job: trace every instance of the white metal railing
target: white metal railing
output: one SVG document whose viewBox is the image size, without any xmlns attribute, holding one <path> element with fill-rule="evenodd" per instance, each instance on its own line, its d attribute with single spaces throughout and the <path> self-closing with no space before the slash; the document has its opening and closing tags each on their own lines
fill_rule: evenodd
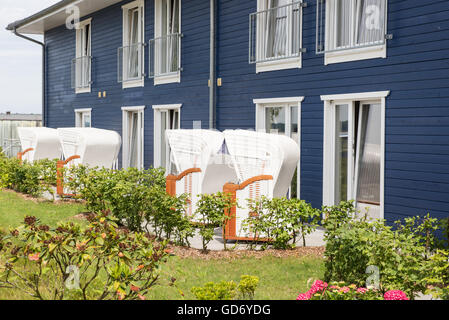
<svg viewBox="0 0 449 320">
<path fill-rule="evenodd" d="M 387 39 L 391 39 L 393 35 L 387 34 L 387 18 L 388 0 L 317 0 L 316 17 L 316 53 L 319 54 L 341 51 L 351 49 L 384 45 Z"/>
<path fill-rule="evenodd" d="M 153 39 L 149 41 L 149 76 L 150 78 L 172 74 L 182 71 L 181 64 L 181 39 L 184 35 L 179 33 L 175 33 Z"/>
<path fill-rule="evenodd" d="M 145 43 L 137 43 L 132 45 L 118 48 L 118 82 L 125 82 L 137 80 L 141 80 L 145 76 L 144 69 L 144 51 Z"/>
<path fill-rule="evenodd" d="M 306 50 L 301 48 L 302 9 L 307 6 L 303 1 L 298 1 L 290 4 L 272 8 L 250 14 L 249 21 L 249 63 L 254 63 L 270 61 L 296 57 Z"/>
<path fill-rule="evenodd" d="M 72 89 L 78 89 L 87 88 L 92 84 L 91 77 L 91 66 L 92 56 L 84 56 L 82 57 L 74 58 L 72 61 L 71 76 L 72 74 Z"/>
</svg>

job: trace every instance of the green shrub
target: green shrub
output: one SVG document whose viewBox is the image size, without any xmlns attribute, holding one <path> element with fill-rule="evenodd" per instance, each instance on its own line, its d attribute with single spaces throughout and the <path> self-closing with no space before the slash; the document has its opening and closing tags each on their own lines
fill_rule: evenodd
<svg viewBox="0 0 449 320">
<path fill-rule="evenodd" d="M 343 203 L 339 206 L 325 209 L 328 214 L 322 224 L 327 228 L 325 234 L 326 247 L 325 276 L 325 281 L 342 281 L 346 283 L 353 283 L 359 286 L 365 285 L 368 277 L 366 271 L 368 266 L 376 266 L 379 270 L 379 286 L 382 291 L 397 289 L 404 291 L 412 300 L 416 293 L 425 291 L 426 259 L 428 252 L 425 244 L 433 244 L 426 230 L 433 228 L 433 220 L 427 217 L 422 220 L 415 218 L 405 219 L 405 223 L 396 222 L 395 228 L 386 225 L 384 220 L 369 221 L 367 217 L 359 215 L 354 217 L 354 209 L 352 203 Z"/>
<path fill-rule="evenodd" d="M 259 278 L 255 276 L 246 275 L 242 275 L 238 286 L 238 290 L 243 298 L 246 299 L 253 300 L 255 295 L 255 292 L 259 283 Z"/>
<path fill-rule="evenodd" d="M 437 250 L 435 254 L 431 256 L 428 265 L 428 271 L 426 276 L 425 281 L 428 287 L 427 292 L 432 294 L 436 297 L 440 298 L 444 300 L 449 300 L 449 250 Z"/>
<path fill-rule="evenodd" d="M 237 293 L 236 289 L 238 285 L 233 281 L 222 281 L 218 283 L 209 282 L 204 285 L 204 287 L 194 287 L 190 290 L 195 296 L 197 300 L 232 300 L 236 297 Z"/>
<path fill-rule="evenodd" d="M 60 224 L 56 229 L 41 225 L 35 217 L 26 217 L 24 225 L 14 230 L 0 241 L 0 287 L 19 290 L 37 299 L 123 299 L 127 300 L 144 299 L 149 290 L 157 283 L 159 276 L 159 266 L 167 260 L 166 243 L 154 243 L 149 236 L 142 233 L 133 233 L 117 228 L 117 220 L 106 213 L 88 216 L 89 226 L 81 226 L 71 223 Z"/>
<path fill-rule="evenodd" d="M 270 199 L 263 196 L 260 200 L 256 201 L 252 200 L 248 200 L 248 207 L 253 214 L 243 221 L 243 229 L 254 234 L 254 241 L 259 237 L 267 238 L 270 240 L 263 245 L 265 249 L 268 244 L 272 244 L 275 249 L 286 249 L 294 247 L 298 236 L 302 236 L 303 245 L 306 245 L 305 237 L 316 229 L 317 224 L 320 217 L 320 211 L 314 208 L 309 204 L 302 200 L 297 199 L 277 198 Z"/>
<path fill-rule="evenodd" d="M 232 198 L 231 194 L 218 192 L 213 194 L 201 194 L 197 203 L 197 207 L 195 215 L 198 219 L 199 223 L 199 233 L 202 239 L 203 251 L 206 251 L 208 243 L 213 239 L 214 231 L 216 227 L 224 228 L 225 224 L 230 218 L 230 216 L 226 214 L 236 203 Z M 226 249 L 226 241 L 223 241 L 225 251 Z"/>
<path fill-rule="evenodd" d="M 190 290 L 195 296 L 199 300 L 233 300 L 238 298 L 241 299 L 254 299 L 255 291 L 258 285 L 259 281 L 258 277 L 246 275 L 242 275 L 239 283 L 237 284 L 233 281 L 222 281 L 218 283 L 210 282 L 206 283 L 203 287 L 194 287 Z"/>
</svg>

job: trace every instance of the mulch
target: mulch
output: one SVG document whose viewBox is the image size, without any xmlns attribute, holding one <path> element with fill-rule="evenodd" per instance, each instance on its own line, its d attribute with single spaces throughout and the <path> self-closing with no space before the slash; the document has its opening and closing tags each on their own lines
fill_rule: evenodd
<svg viewBox="0 0 449 320">
<path fill-rule="evenodd" d="M 277 250 L 273 249 L 261 250 L 241 250 L 243 249 L 222 251 L 210 250 L 205 253 L 201 250 L 192 248 L 182 247 L 170 245 L 169 249 L 172 255 L 177 256 L 182 259 L 188 258 L 192 259 L 209 260 L 214 260 L 225 259 L 232 260 L 246 258 L 251 258 L 260 259 L 266 257 L 284 258 L 291 257 L 299 258 L 308 257 L 323 258 L 325 249 L 324 247 L 299 247 L 288 250 Z"/>
</svg>

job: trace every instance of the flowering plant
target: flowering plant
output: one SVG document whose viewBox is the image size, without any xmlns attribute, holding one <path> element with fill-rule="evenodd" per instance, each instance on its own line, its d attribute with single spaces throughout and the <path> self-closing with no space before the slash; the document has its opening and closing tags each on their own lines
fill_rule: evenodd
<svg viewBox="0 0 449 320">
<path fill-rule="evenodd" d="M 308 291 L 304 293 L 300 293 L 296 299 L 297 300 L 408 300 L 408 299 L 405 293 L 399 290 L 389 290 L 383 297 L 380 291 L 373 289 L 358 287 L 354 284 L 346 285 L 342 282 L 340 282 L 329 284 L 320 280 L 316 280 Z"/>
<path fill-rule="evenodd" d="M 409 299 L 405 293 L 403 291 L 399 290 L 388 290 L 384 295 L 384 300 L 409 300 Z"/>
</svg>

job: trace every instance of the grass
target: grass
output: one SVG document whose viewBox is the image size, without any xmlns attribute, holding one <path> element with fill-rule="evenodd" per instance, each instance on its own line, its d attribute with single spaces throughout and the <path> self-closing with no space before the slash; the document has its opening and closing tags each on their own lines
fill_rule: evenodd
<svg viewBox="0 0 449 320">
<path fill-rule="evenodd" d="M 267 255 L 262 257 L 245 257 L 233 259 L 226 258 L 205 260 L 196 257 L 188 258 L 171 257 L 167 263 L 162 268 L 162 277 L 159 285 L 153 287 L 148 298 L 162 300 L 195 299 L 190 290 L 193 286 L 202 286 L 208 281 L 218 282 L 222 280 L 239 282 L 241 275 L 253 275 L 258 276 L 260 280 L 255 298 L 265 300 L 295 299 L 298 293 L 307 291 L 307 281 L 311 278 L 322 278 L 324 271 L 323 259 L 314 256 L 300 257 L 286 257 L 282 258 Z M 49 202 L 36 202 L 24 199 L 21 195 L 8 191 L 0 191 L 0 230 L 6 232 L 22 223 L 25 216 L 32 215 L 38 218 L 44 223 L 55 227 L 58 221 L 69 220 L 84 210 L 84 205 L 69 203 L 56 204 Z M 27 295 L 19 291 L 7 289 L 0 289 L 0 300 L 11 300 L 30 299 Z M 167 286 L 171 277 L 177 278 L 176 287 Z"/>
<path fill-rule="evenodd" d="M 324 266 L 321 259 L 312 257 L 296 258 L 293 257 L 281 258 L 270 256 L 266 256 L 262 258 L 241 258 L 232 260 L 228 259 L 206 260 L 201 260 L 193 258 L 181 259 L 177 257 L 171 258 L 169 262 L 163 267 L 164 272 L 168 272 L 177 279 L 176 284 L 177 288 L 164 285 L 154 287 L 150 299 L 172 300 L 185 299 L 196 299 L 190 291 L 193 286 L 202 286 L 208 281 L 218 282 L 223 280 L 228 281 L 232 280 L 238 283 L 241 275 L 251 275 L 258 276 L 260 280 L 256 292 L 255 299 L 264 300 L 290 300 L 295 299 L 299 292 L 304 292 L 308 290 L 307 285 L 308 278 L 322 278 L 324 271 Z M 179 293 L 178 289 L 184 293 L 184 297 Z M 167 281 L 163 279 L 160 283 L 165 284 Z"/>
<path fill-rule="evenodd" d="M 60 203 L 56 204 L 48 201 L 42 202 L 37 202 L 25 199 L 20 195 L 14 192 L 8 191 L 0 191 L 0 230 L 6 232 L 11 228 L 15 228 L 23 222 L 25 216 L 34 216 L 40 219 L 45 224 L 53 226 L 56 226 L 57 222 L 72 219 L 76 215 L 83 211 L 84 207 L 83 205 L 74 203 Z"/>
</svg>

